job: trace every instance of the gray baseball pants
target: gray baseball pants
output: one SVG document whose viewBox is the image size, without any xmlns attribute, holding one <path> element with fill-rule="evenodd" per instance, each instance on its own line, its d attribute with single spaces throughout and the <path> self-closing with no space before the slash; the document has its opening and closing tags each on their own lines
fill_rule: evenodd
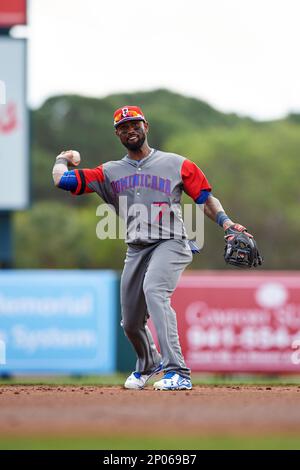
<svg viewBox="0 0 300 470">
<path fill-rule="evenodd" d="M 177 371 L 182 377 L 190 378 L 190 370 L 185 364 L 180 345 L 177 328 L 176 314 L 170 303 L 170 298 L 184 269 L 191 263 L 193 256 L 187 241 L 178 239 L 168 239 L 149 245 L 140 245 L 130 244 L 127 251 L 124 268 L 121 279 L 121 296 L 122 318 L 121 324 L 137 355 L 136 371 L 145 374 L 151 373 L 162 361 L 164 371 Z M 150 315 L 157 334 L 161 355 L 157 350 L 150 331 L 146 324 Z"/>
</svg>

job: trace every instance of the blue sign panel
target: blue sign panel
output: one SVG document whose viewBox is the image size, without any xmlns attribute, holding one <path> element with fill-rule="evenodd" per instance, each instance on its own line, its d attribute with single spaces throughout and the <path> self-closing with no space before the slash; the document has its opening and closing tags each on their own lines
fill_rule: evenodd
<svg viewBox="0 0 300 470">
<path fill-rule="evenodd" d="M 110 373 L 116 370 L 116 327 L 118 305 L 116 304 L 117 294 L 117 274 L 112 271 L 89 271 L 45 270 L 33 271 L 13 271 L 0 273 L 0 339 L 2 347 L 2 361 L 0 361 L 0 373 L 34 372 L 39 373 Z"/>
</svg>

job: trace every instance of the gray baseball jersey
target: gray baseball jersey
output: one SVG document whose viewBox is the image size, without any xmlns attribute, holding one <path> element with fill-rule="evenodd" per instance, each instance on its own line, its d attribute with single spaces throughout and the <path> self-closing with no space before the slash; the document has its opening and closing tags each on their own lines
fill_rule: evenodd
<svg viewBox="0 0 300 470">
<path fill-rule="evenodd" d="M 182 191 L 186 192 L 197 203 L 204 203 L 211 188 L 205 176 L 195 163 L 179 155 L 152 149 L 151 153 L 140 161 L 136 161 L 126 156 L 120 160 L 107 162 L 93 169 L 76 169 L 77 187 L 73 194 L 79 195 L 85 193 L 96 192 L 107 203 L 113 206 L 118 214 L 126 221 L 126 243 L 134 243 L 151 244 L 160 239 L 186 239 L 187 236 L 182 217 L 181 202 Z"/>
</svg>

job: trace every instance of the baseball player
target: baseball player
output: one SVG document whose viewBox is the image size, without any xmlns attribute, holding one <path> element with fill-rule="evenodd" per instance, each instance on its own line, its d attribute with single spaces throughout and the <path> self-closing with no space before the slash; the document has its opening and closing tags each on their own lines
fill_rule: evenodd
<svg viewBox="0 0 300 470">
<path fill-rule="evenodd" d="M 136 106 L 125 106 L 116 110 L 114 114 L 115 133 L 127 150 L 127 154 L 120 160 L 107 162 L 92 169 L 73 169 L 79 163 L 78 152 L 64 151 L 57 157 L 53 170 L 54 183 L 57 187 L 77 195 L 95 192 L 107 203 L 113 205 L 116 211 L 126 222 L 126 242 L 128 246 L 121 282 L 122 327 L 135 350 L 137 358 L 136 369 L 127 379 L 124 386 L 129 389 L 142 389 L 152 375 L 164 372 L 163 378 L 153 384 L 156 390 L 188 390 L 192 388 L 190 370 L 185 363 L 181 349 L 177 329 L 176 315 L 170 303 L 171 296 L 183 271 L 191 262 L 193 257 L 191 248 L 182 219 L 180 201 L 183 190 L 198 204 L 204 204 L 204 211 L 207 216 L 218 223 L 225 231 L 225 235 L 231 242 L 231 253 L 227 252 L 227 260 L 247 259 L 247 252 L 237 254 L 232 241 L 237 235 L 246 233 L 246 229 L 238 224 L 234 224 L 225 213 L 221 204 L 211 193 L 211 187 L 205 175 L 197 165 L 183 156 L 158 150 L 150 147 L 147 138 L 149 125 L 141 109 Z M 147 323 L 150 315 L 157 333 L 160 351 L 157 350 Z"/>
</svg>

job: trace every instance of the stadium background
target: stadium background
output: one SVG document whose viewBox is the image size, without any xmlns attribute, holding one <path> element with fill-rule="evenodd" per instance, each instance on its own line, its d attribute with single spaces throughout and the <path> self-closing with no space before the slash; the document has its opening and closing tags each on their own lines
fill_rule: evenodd
<svg viewBox="0 0 300 470">
<path fill-rule="evenodd" d="M 132 369 L 134 355 L 120 328 L 119 279 L 125 255 L 124 240 L 98 240 L 95 233 L 97 223 L 96 208 L 99 202 L 96 196 L 77 198 L 54 190 L 51 175 L 54 157 L 62 149 L 75 148 L 84 156 L 84 165 L 90 167 L 118 158 L 123 151 L 112 130 L 112 113 L 122 103 L 136 103 L 142 107 L 151 125 L 150 144 L 154 147 L 186 155 L 203 168 L 219 197 L 232 216 L 253 231 L 265 258 L 264 268 L 257 273 L 237 273 L 224 265 L 222 232 L 208 221 L 205 226 L 205 243 L 203 252 L 195 258 L 174 296 L 183 348 L 193 371 L 199 401 L 206 393 L 206 387 L 237 387 L 253 385 L 257 393 L 264 385 L 276 394 L 284 390 L 296 396 L 300 361 L 297 351 L 300 331 L 300 257 L 296 249 L 300 229 L 299 208 L 299 175 L 300 114 L 293 112 L 280 119 L 265 121 L 219 111 L 205 102 L 167 89 L 113 94 L 101 99 L 65 94 L 50 97 L 37 109 L 28 109 L 26 94 L 26 41 L 9 36 L 9 25 L 26 23 L 26 15 L 8 17 L 5 8 L 15 6 L 25 12 L 25 2 L 0 1 L 2 83 L 8 73 L 5 86 L 0 103 L 0 137 L 3 179 L 0 201 L 0 278 L 1 388 L 8 411 L 12 409 L 16 425 L 11 427 L 7 418 L 3 420 L 1 447 L 60 446 L 54 424 L 50 434 L 38 439 L 38 421 L 30 439 L 25 438 L 21 419 L 18 427 L 18 403 L 10 402 L 10 395 L 30 393 L 34 402 L 38 403 L 40 390 L 27 384 L 51 385 L 54 395 L 64 384 L 66 394 L 74 386 L 84 394 L 98 393 L 102 384 L 104 394 L 118 393 L 126 372 Z M 197 425 L 185 442 L 179 432 L 171 438 L 163 431 L 158 441 L 148 433 L 144 441 L 137 437 L 137 430 L 131 430 L 131 440 L 121 432 L 113 434 L 111 424 L 91 426 L 89 439 L 77 434 L 78 446 L 163 446 L 223 447 L 295 446 L 300 433 L 298 405 L 294 421 L 286 423 L 282 435 L 279 428 L 271 431 L 271 423 L 266 416 L 265 439 L 254 439 L 255 427 L 248 436 L 240 437 L 237 425 L 229 436 L 222 424 L 210 431 L 212 437 L 204 439 Z M 70 446 L 70 429 L 66 425 L 65 446 Z M 248 417 L 243 416 L 240 424 L 246 426 Z M 111 436 L 105 440 L 103 436 L 109 430 Z M 265 375 L 244 375 L 250 372 Z M 259 401 L 255 395 L 250 400 Z"/>
</svg>

